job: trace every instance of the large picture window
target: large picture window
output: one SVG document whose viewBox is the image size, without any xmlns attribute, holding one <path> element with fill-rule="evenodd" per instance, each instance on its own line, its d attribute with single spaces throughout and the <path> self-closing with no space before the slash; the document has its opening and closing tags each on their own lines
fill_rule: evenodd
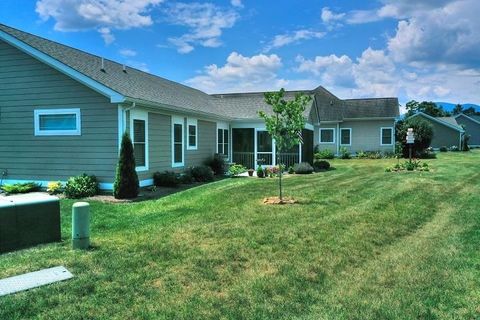
<svg viewBox="0 0 480 320">
<path fill-rule="evenodd" d="M 132 110 L 130 114 L 130 133 L 134 150 L 134 154 L 136 166 L 136 171 L 144 171 L 148 170 L 148 113 L 140 110 Z"/>
<path fill-rule="evenodd" d="M 184 166 L 184 118 L 180 117 L 172 117 L 172 167 L 179 167 Z"/>
<path fill-rule="evenodd" d="M 381 128 L 381 145 L 393 145 L 393 128 L 389 127 L 387 128 Z"/>
<path fill-rule="evenodd" d="M 43 109 L 34 111 L 34 130 L 35 136 L 76 135 L 81 135 L 81 118 L 80 109 Z"/>
<path fill-rule="evenodd" d="M 335 129 L 331 128 L 323 128 L 321 129 L 320 130 L 320 143 L 329 144 L 335 143 Z"/>
<path fill-rule="evenodd" d="M 217 129 L 217 153 L 223 155 L 228 158 L 229 154 L 229 130 L 224 128 L 221 128 Z"/>
</svg>

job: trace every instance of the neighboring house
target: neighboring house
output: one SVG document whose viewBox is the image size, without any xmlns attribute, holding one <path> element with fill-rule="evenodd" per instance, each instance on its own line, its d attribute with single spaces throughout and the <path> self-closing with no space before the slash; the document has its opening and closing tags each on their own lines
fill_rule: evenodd
<svg viewBox="0 0 480 320">
<path fill-rule="evenodd" d="M 455 116 L 455 121 L 465 129 L 466 134 L 470 136 L 468 142 L 469 146 L 474 147 L 480 147 L 480 116 L 469 116 L 464 114 L 460 114 Z"/>
<path fill-rule="evenodd" d="M 429 115 L 422 112 L 419 112 L 409 118 L 420 117 L 428 122 L 432 125 L 433 129 L 433 136 L 432 141 L 430 146 L 435 149 L 438 149 L 443 146 L 448 147 L 457 146 L 460 150 L 462 147 L 462 142 L 465 131 L 459 123 L 458 124 L 455 117 L 434 117 Z"/>
<path fill-rule="evenodd" d="M 4 183 L 35 181 L 45 184 L 53 180 L 66 181 L 69 177 L 83 173 L 97 175 L 102 189 L 112 189 L 121 138 L 125 131 L 130 133 L 133 142 L 138 174 L 141 186 L 151 185 L 154 171 L 179 170 L 185 167 L 198 165 L 216 153 L 222 154 L 229 160 L 253 168 L 260 159 L 264 165 L 276 164 L 275 144 L 265 130 L 265 125 L 258 115 L 258 110 L 271 111 L 264 101 L 262 93 L 246 93 L 211 95 L 189 87 L 0 24 L 0 172 Z M 307 123 L 303 132 L 303 143 L 282 156 L 282 162 L 289 164 L 304 161 L 312 161 L 314 145 L 320 144 L 321 148 L 330 148 L 336 153 L 342 145 L 353 152 L 363 150 L 394 151 L 394 120 L 398 115 L 398 102 L 396 98 L 355 100 L 341 100 L 323 88 L 301 91 L 313 97 L 304 114 Z M 286 92 L 287 98 L 293 97 L 296 92 Z"/>
</svg>

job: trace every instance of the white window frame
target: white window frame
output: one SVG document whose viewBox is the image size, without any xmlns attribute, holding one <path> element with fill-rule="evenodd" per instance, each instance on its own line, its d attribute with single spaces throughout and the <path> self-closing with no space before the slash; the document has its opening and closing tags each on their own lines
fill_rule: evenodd
<svg viewBox="0 0 480 320">
<path fill-rule="evenodd" d="M 335 128 L 320 128 L 319 131 L 319 144 L 335 144 Z M 333 132 L 332 136 L 333 140 L 328 142 L 322 142 L 322 131 L 331 131 Z"/>
<path fill-rule="evenodd" d="M 339 143 L 340 141 L 340 146 L 351 146 L 352 144 L 352 129 L 350 128 L 340 128 L 340 134 L 339 139 L 340 139 Z M 348 130 L 349 132 L 349 143 L 347 144 L 342 144 L 342 131 L 346 131 Z"/>
<path fill-rule="evenodd" d="M 171 119 L 171 150 L 172 168 L 174 168 L 183 167 L 185 162 L 185 122 L 184 117 L 176 116 L 172 116 Z M 182 161 L 180 162 L 175 162 L 175 148 L 174 125 L 178 124 L 182 126 Z"/>
<path fill-rule="evenodd" d="M 135 109 L 130 111 L 130 135 L 132 142 L 133 146 L 135 145 L 134 128 L 134 120 L 138 120 L 145 121 L 145 166 L 136 166 L 136 171 L 140 172 L 149 170 L 149 137 L 148 133 L 149 133 L 148 115 L 148 111 L 138 110 Z"/>
<path fill-rule="evenodd" d="M 383 146 L 392 146 L 394 143 L 394 128 L 392 127 L 381 127 L 380 130 L 380 145 Z M 389 129 L 391 132 L 391 142 L 388 144 L 383 144 L 383 130 L 385 129 Z"/>
<path fill-rule="evenodd" d="M 197 150 L 198 148 L 198 140 L 199 136 L 198 131 L 198 123 L 197 119 L 189 118 L 187 120 L 187 150 Z M 195 144 L 194 146 L 190 146 L 190 126 L 194 126 L 195 128 Z"/>
<path fill-rule="evenodd" d="M 228 157 L 225 159 L 229 160 L 231 156 L 231 133 L 229 127 L 230 126 L 226 123 L 217 122 L 216 135 L 216 145 L 215 149 L 217 154 L 218 152 L 218 145 L 219 141 L 218 130 L 222 130 L 222 136 L 223 134 L 223 130 L 227 130 L 228 132 L 228 148 L 227 153 L 228 151 Z M 225 142 L 223 142 L 223 146 L 225 146 Z"/>
<path fill-rule="evenodd" d="M 68 109 L 38 109 L 34 110 L 34 136 L 81 136 L 81 112 L 79 108 L 70 108 Z M 76 118 L 76 129 L 72 130 L 40 130 L 40 116 L 45 115 L 57 115 L 59 114 L 75 114 Z"/>
</svg>

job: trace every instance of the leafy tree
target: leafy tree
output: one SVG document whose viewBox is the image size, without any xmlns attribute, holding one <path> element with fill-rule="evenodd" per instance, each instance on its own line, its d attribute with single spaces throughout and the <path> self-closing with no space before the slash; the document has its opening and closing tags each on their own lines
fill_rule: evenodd
<svg viewBox="0 0 480 320">
<path fill-rule="evenodd" d="M 410 118 L 404 121 L 398 121 L 396 128 L 396 135 L 397 141 L 401 142 L 403 150 L 403 156 L 408 158 L 409 151 L 409 147 L 406 143 L 406 137 L 408 128 L 413 128 L 415 138 L 415 142 L 412 146 L 412 152 L 413 156 L 417 157 L 424 153 L 426 149 L 430 146 L 433 136 L 433 126 L 427 121 L 418 117 L 413 117 L 415 118 Z"/>
<path fill-rule="evenodd" d="M 114 184 L 114 197 L 118 199 L 125 199 L 134 198 L 138 196 L 139 190 L 139 182 L 137 174 L 135 168 L 136 167 L 134 155 L 134 150 L 133 145 L 128 133 L 124 133 L 122 137 L 121 147 L 120 152 L 118 164 L 116 170 L 116 176 Z"/>
<path fill-rule="evenodd" d="M 480 112 L 477 112 L 475 108 L 474 107 L 470 107 L 468 108 L 463 110 L 463 113 L 466 115 L 480 115 Z"/>
<path fill-rule="evenodd" d="M 313 98 L 300 93 L 295 95 L 294 100 L 284 100 L 285 91 L 282 87 L 281 91 L 275 92 L 265 93 L 265 102 L 272 107 L 273 115 L 267 115 L 264 111 L 259 111 L 259 115 L 265 122 L 267 131 L 275 141 L 277 150 L 277 162 L 280 166 L 279 181 L 279 200 L 283 201 L 282 184 L 282 172 L 283 166 L 280 162 L 282 152 L 292 149 L 296 145 L 302 143 L 302 138 L 301 134 L 305 124 L 305 119 L 303 114 L 307 105 Z"/>
<path fill-rule="evenodd" d="M 452 111 L 453 114 L 455 115 L 459 114 L 463 112 L 463 106 L 461 104 L 457 104 Z"/>
<path fill-rule="evenodd" d="M 419 112 L 422 112 L 426 114 L 430 115 L 434 117 L 441 117 L 450 116 L 449 112 L 444 110 L 442 106 L 438 106 L 437 103 L 424 101 L 420 103 L 414 100 L 410 101 L 406 104 L 407 113 L 407 117 L 409 117 Z"/>
</svg>

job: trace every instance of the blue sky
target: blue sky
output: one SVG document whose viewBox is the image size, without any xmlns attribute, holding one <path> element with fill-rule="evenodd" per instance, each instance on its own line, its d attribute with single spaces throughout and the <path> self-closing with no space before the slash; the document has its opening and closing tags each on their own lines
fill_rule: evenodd
<svg viewBox="0 0 480 320">
<path fill-rule="evenodd" d="M 200 89 L 209 93 L 226 92 L 275 90 L 284 87 L 288 89 L 309 89 L 322 85 L 342 98 L 398 96 L 403 104 L 410 99 L 473 103 L 480 103 L 480 19 L 476 16 L 480 10 L 480 0 L 408 0 L 348 1 L 333 0 L 273 1 L 231 0 L 204 2 L 157 0 L 22 0 L 1 0 L 0 5 L 0 22 L 77 48 L 103 56 Z"/>
</svg>

